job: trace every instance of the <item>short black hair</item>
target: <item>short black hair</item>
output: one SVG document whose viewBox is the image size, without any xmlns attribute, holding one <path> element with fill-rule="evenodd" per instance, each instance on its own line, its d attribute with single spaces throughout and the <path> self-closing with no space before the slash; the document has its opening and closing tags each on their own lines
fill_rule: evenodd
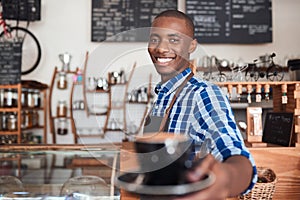
<svg viewBox="0 0 300 200">
<path fill-rule="evenodd" d="M 166 10 L 162 12 L 155 17 L 154 20 L 161 17 L 173 17 L 185 20 L 187 24 L 188 28 L 190 28 L 191 33 L 192 31 L 193 38 L 194 36 L 194 24 L 192 20 L 189 16 L 182 12 L 178 10 Z"/>
</svg>

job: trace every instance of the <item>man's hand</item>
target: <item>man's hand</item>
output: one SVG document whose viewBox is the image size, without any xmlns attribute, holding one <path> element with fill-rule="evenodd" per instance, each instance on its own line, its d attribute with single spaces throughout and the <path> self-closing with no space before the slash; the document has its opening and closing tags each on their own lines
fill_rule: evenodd
<svg viewBox="0 0 300 200">
<path fill-rule="evenodd" d="M 180 197 L 175 199 L 178 200 L 223 200 L 229 197 L 237 196 L 238 195 L 246 190 L 250 183 L 252 178 L 252 167 L 250 161 L 246 157 L 242 156 L 232 156 L 222 163 L 217 161 L 212 155 L 207 155 L 203 161 L 191 171 L 187 175 L 187 179 L 192 182 L 200 181 L 210 171 L 214 173 L 216 177 L 215 182 L 209 187 L 203 190 Z"/>
</svg>

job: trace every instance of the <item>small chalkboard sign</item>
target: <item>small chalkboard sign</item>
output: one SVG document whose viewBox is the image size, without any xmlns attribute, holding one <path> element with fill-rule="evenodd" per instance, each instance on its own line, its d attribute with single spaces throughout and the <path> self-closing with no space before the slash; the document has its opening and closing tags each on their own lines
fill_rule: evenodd
<svg viewBox="0 0 300 200">
<path fill-rule="evenodd" d="M 291 146 L 294 117 L 294 113 L 273 112 L 271 112 L 266 114 L 266 115 L 263 134 L 262 141 L 266 143 L 277 144 L 277 145 L 286 146 Z"/>
<path fill-rule="evenodd" d="M 0 41 L 0 85 L 15 84 L 17 84 L 21 82 L 21 73 L 22 53 L 22 44 L 23 43 L 14 41 L 15 42 L 5 41 Z"/>
</svg>

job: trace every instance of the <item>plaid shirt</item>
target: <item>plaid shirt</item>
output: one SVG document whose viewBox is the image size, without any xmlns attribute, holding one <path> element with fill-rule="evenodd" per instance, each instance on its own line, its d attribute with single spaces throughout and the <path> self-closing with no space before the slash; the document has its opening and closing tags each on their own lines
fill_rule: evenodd
<svg viewBox="0 0 300 200">
<path fill-rule="evenodd" d="M 227 97 L 217 85 L 192 77 L 177 97 L 176 101 L 170 112 L 170 121 L 168 129 L 168 132 L 189 134 L 195 145 L 195 153 L 199 152 L 201 147 L 205 147 L 207 152 L 211 153 L 216 159 L 222 162 L 232 155 L 241 155 L 247 157 L 252 163 L 254 173 L 252 182 L 245 192 L 248 192 L 253 187 L 257 180 L 257 175 L 255 163 L 253 158 L 245 146 L 240 132 L 235 122 L 234 116 Z M 158 95 L 150 114 L 153 116 L 164 116 L 165 110 L 168 108 L 176 90 L 188 75 L 191 71 L 189 67 L 187 69 L 162 85 L 157 85 L 155 90 Z"/>
</svg>

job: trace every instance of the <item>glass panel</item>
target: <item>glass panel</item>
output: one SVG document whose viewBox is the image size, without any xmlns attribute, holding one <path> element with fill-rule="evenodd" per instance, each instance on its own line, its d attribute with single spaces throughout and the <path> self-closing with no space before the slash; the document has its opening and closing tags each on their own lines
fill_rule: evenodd
<svg viewBox="0 0 300 200">
<path fill-rule="evenodd" d="M 34 197 L 38 199 L 66 198 L 85 199 L 88 197 L 99 199 L 107 199 L 111 200 L 120 199 L 120 191 L 113 185 L 114 175 L 119 168 L 119 149 L 93 148 L 95 149 L 71 150 L 30 150 L 25 152 L 17 151 L 6 151 L 0 150 L 0 197 Z"/>
</svg>

